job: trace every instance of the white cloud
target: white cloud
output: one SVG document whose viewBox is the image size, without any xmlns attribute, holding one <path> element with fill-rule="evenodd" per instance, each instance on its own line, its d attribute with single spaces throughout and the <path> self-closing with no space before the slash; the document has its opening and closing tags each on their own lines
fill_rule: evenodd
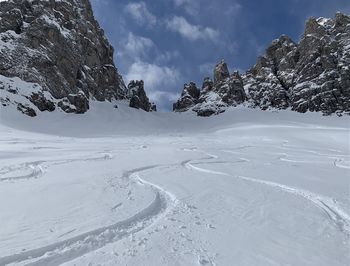
<svg viewBox="0 0 350 266">
<path fill-rule="evenodd" d="M 130 65 L 136 61 L 145 61 L 152 62 L 157 65 L 165 65 L 170 63 L 171 61 L 180 56 L 180 52 L 176 50 L 170 51 L 160 51 L 156 45 L 151 39 L 133 34 L 132 32 L 128 32 L 127 38 L 123 39 L 118 43 L 116 55 L 119 58 L 124 62 L 129 62 Z"/>
<path fill-rule="evenodd" d="M 138 80 L 142 79 L 145 83 L 145 86 L 151 91 L 163 90 L 168 87 L 176 86 L 180 78 L 180 72 L 175 68 L 165 66 L 161 66 L 141 61 L 137 61 L 130 66 L 128 72 L 125 79 L 129 82 L 131 80 Z"/>
<path fill-rule="evenodd" d="M 209 77 L 212 78 L 212 75 L 214 71 L 215 65 L 216 64 L 210 63 L 205 63 L 199 66 L 199 70 L 201 74 Z"/>
<path fill-rule="evenodd" d="M 149 11 L 145 3 L 143 2 L 133 2 L 135 3 L 130 3 L 125 6 L 125 12 L 129 14 L 139 25 L 145 25 L 150 27 L 154 26 L 157 22 L 157 18 Z"/>
<path fill-rule="evenodd" d="M 209 27 L 202 27 L 204 26 L 190 24 L 184 17 L 174 16 L 172 19 L 167 21 L 166 24 L 167 28 L 170 30 L 178 33 L 185 38 L 186 38 L 192 41 L 195 41 L 200 39 L 209 40 L 214 41 L 212 42 L 217 42 L 220 35 L 218 31 L 213 29 Z"/>
<path fill-rule="evenodd" d="M 168 63 L 177 58 L 180 56 L 180 52 L 176 50 L 172 51 L 166 51 L 162 53 L 158 53 L 157 57 L 155 58 L 155 62 L 157 62 L 157 64 L 163 64 Z"/>
<path fill-rule="evenodd" d="M 139 58 L 145 56 L 149 50 L 153 48 L 154 44 L 152 40 L 148 38 L 137 36 L 130 32 L 127 39 L 123 41 L 122 40 L 123 53 L 135 59 L 135 58 Z"/>
<path fill-rule="evenodd" d="M 199 1 L 197 0 L 174 0 L 174 3 L 176 7 L 182 7 L 186 12 L 187 13 L 194 16 L 199 14 Z"/>
<path fill-rule="evenodd" d="M 125 77 L 128 84 L 132 80 L 143 80 L 145 85 L 145 89 L 149 98 L 152 102 L 156 102 L 159 106 L 160 110 L 165 110 L 169 109 L 163 104 L 175 102 L 179 96 L 178 92 L 175 93 L 170 91 L 178 86 L 181 75 L 179 71 L 175 68 L 153 64 L 141 61 L 139 61 L 132 64 L 129 69 Z"/>
<path fill-rule="evenodd" d="M 148 95 L 149 99 L 151 99 L 151 101 L 157 102 L 161 102 L 165 100 L 171 102 L 176 102 L 179 98 L 181 94 L 182 93 L 177 93 L 165 91 L 151 91 Z"/>
<path fill-rule="evenodd" d="M 237 15 L 240 10 L 241 12 L 242 6 L 242 5 L 238 3 L 234 3 L 233 1 L 230 6 L 226 7 L 224 13 L 227 16 L 235 16 Z"/>
</svg>

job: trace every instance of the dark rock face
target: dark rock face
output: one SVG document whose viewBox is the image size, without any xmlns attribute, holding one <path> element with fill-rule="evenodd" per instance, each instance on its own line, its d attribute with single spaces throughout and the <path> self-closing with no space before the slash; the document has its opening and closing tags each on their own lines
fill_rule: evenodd
<svg viewBox="0 0 350 266">
<path fill-rule="evenodd" d="M 32 94 L 29 99 L 33 104 L 35 104 L 40 111 L 47 111 L 51 112 L 55 110 L 55 104 L 51 101 L 45 98 L 45 96 L 41 93 L 32 93 Z"/>
<path fill-rule="evenodd" d="M 226 63 L 225 63 L 223 59 L 219 64 L 216 65 L 214 72 L 214 83 L 216 84 L 225 80 L 230 76 L 228 68 Z"/>
<path fill-rule="evenodd" d="M 205 78 L 201 90 L 196 87 L 195 83 L 191 82 L 189 85 L 185 85 L 181 96 L 177 103 L 174 103 L 173 110 L 177 112 L 182 112 L 190 109 L 196 112 L 198 116 L 208 116 L 224 112 L 227 107 L 231 106 L 235 106 L 244 102 L 246 98 L 246 95 L 243 86 L 243 81 L 238 72 L 235 72 L 230 76 L 227 65 L 223 60 L 216 67 L 214 71 L 214 82 L 209 78 Z"/>
<path fill-rule="evenodd" d="M 154 103 L 150 103 L 149 98 L 148 98 L 144 89 L 144 83 L 141 79 L 141 81 L 131 81 L 128 86 L 128 94 L 127 96 L 130 100 L 129 106 L 133 108 L 140 109 L 141 109 L 147 112 L 156 111 L 156 106 Z"/>
<path fill-rule="evenodd" d="M 265 56 L 259 59 L 257 64 L 244 76 L 244 82 L 248 91 L 251 105 L 266 109 L 271 107 L 281 109 L 290 108 L 298 112 L 319 111 L 328 114 L 339 112 L 350 112 L 350 17 L 343 14 L 337 13 L 335 19 L 312 18 L 307 21 L 304 35 L 297 45 L 286 36 L 281 37 L 273 42 L 266 52 Z"/>
<path fill-rule="evenodd" d="M 125 98 L 126 87 L 113 62 L 113 49 L 105 37 L 104 33 L 94 18 L 91 6 L 88 0 L 44 1 L 14 0 L 10 1 L 0 2 L 0 75 L 7 77 L 18 77 L 23 81 L 37 84 L 41 87 L 40 91 L 30 97 L 30 101 L 41 111 L 53 111 L 57 106 L 66 112 L 85 113 L 89 107 L 89 100 L 94 99 L 100 101 L 111 101 Z M 43 92 L 48 92 L 55 100 L 49 102 L 44 96 Z"/>
<path fill-rule="evenodd" d="M 26 115 L 30 116 L 31 117 L 35 117 L 37 115 L 34 109 L 30 107 L 26 106 L 21 103 L 18 103 L 17 106 L 17 110 L 21 112 Z"/>
<path fill-rule="evenodd" d="M 186 111 L 190 109 L 201 115 L 207 116 L 225 111 L 228 106 L 234 106 L 246 101 L 248 106 L 260 108 L 264 110 L 271 108 L 282 109 L 290 108 L 296 112 L 318 111 L 324 114 L 350 112 L 350 17 L 341 13 L 337 13 L 334 19 L 312 18 L 307 21 L 304 34 L 299 43 L 294 43 L 289 37 L 284 35 L 274 41 L 267 49 L 265 55 L 259 58 L 255 66 L 249 70 L 246 74 L 241 76 L 237 72 L 230 76 L 226 64 L 222 61 L 214 69 L 214 83 L 207 78 L 204 82 L 199 98 L 192 102 L 188 101 L 187 108 L 180 108 L 174 105 L 174 111 Z"/>
<path fill-rule="evenodd" d="M 194 82 L 190 82 L 190 84 L 189 85 L 185 84 L 180 98 L 173 106 L 173 110 L 179 112 L 187 111 L 188 110 L 192 107 L 198 103 L 199 98 L 200 94 L 200 90 L 199 90 Z"/>
</svg>

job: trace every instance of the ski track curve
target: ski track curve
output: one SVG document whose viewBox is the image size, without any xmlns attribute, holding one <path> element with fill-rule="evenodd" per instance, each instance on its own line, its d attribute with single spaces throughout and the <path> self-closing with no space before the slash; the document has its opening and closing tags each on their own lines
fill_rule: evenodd
<svg viewBox="0 0 350 266">
<path fill-rule="evenodd" d="M 113 158 L 112 154 L 107 153 L 102 156 L 89 158 L 81 158 L 61 160 L 43 160 L 39 161 L 27 162 L 20 164 L 11 166 L 7 166 L 0 169 L 0 182 L 9 181 L 15 181 L 27 179 L 35 179 L 41 177 L 44 173 L 44 163 L 48 167 L 54 165 L 61 165 L 70 163 L 74 162 L 85 161 L 93 161 L 108 160 Z M 29 171 L 29 174 L 22 175 L 16 176 L 6 176 L 12 173 L 19 171 Z"/>
<path fill-rule="evenodd" d="M 271 187 L 276 188 L 293 195 L 301 197 L 307 200 L 323 211 L 326 215 L 339 229 L 343 233 L 349 238 L 350 236 L 350 216 L 340 207 L 336 204 L 336 200 L 332 198 L 324 196 L 305 190 L 281 184 L 274 182 L 262 180 L 255 178 L 238 175 L 232 177 L 243 180 L 260 184 Z M 209 154 L 207 152 L 208 157 L 200 159 L 186 161 L 182 166 L 186 168 L 186 169 L 198 171 L 203 173 L 212 174 L 231 177 L 232 175 L 224 172 L 216 171 L 211 170 L 196 166 L 193 164 L 202 164 L 198 161 L 205 160 L 209 160 L 218 159 L 220 156 Z M 243 159 L 235 162 L 246 162 L 250 160 Z M 207 164 L 209 162 L 202 162 L 203 164 Z M 205 153 L 204 151 L 200 151 L 201 153 Z M 196 161 L 197 163 L 192 162 Z"/>
<path fill-rule="evenodd" d="M 175 195 L 161 187 L 155 184 L 145 180 L 140 177 L 140 173 L 149 170 L 166 166 L 180 165 L 186 169 L 211 174 L 233 177 L 227 173 L 206 169 L 195 165 L 208 162 L 200 162 L 203 161 L 214 160 L 220 157 L 195 148 L 182 150 L 187 151 L 205 153 L 208 157 L 191 160 L 186 160 L 178 164 L 160 165 L 153 165 L 137 168 L 124 172 L 121 178 L 127 178 L 139 184 L 151 188 L 155 193 L 154 199 L 149 206 L 127 219 L 108 226 L 99 228 L 62 241 L 57 242 L 40 248 L 29 250 L 24 252 L 3 257 L 0 257 L 0 266 L 19 263 L 30 266 L 56 266 L 75 259 L 100 248 L 110 243 L 118 241 L 133 234 L 143 230 L 162 217 L 169 211 L 169 207 L 178 205 L 178 201 Z M 277 183 L 244 176 L 233 176 L 243 180 L 261 184 L 279 189 L 283 191 L 303 198 L 313 203 L 316 207 L 320 208 L 335 225 L 344 233 L 349 237 L 350 235 L 350 216 L 337 205 L 334 199 L 326 197 L 304 190 Z M 44 173 L 43 164 L 56 165 L 65 164 L 78 161 L 103 160 L 112 159 L 110 154 L 103 155 L 105 156 L 92 158 L 83 158 L 64 160 L 42 161 L 27 162 L 16 166 L 7 167 L 0 169 L 0 176 L 16 171 L 27 169 L 32 170 L 29 174 L 20 176 L 0 178 L 0 182 L 5 181 L 35 178 L 39 177 Z M 250 161 L 242 158 L 232 163 L 245 162 Z"/>
<path fill-rule="evenodd" d="M 343 160 L 345 159 L 335 159 L 333 163 L 334 166 L 340 168 L 346 169 L 350 169 L 350 160 L 348 161 Z"/>
<path fill-rule="evenodd" d="M 5 181 L 10 181 L 27 179 L 38 178 L 43 175 L 44 171 L 42 164 L 46 162 L 44 161 L 35 161 L 31 162 L 28 162 L 18 165 L 11 166 L 2 168 L 0 171 L 0 176 L 4 176 L 0 178 L 0 182 Z M 6 176 L 9 174 L 18 171 L 26 171 L 29 170 L 29 173 L 24 175 L 14 176 Z"/>
<path fill-rule="evenodd" d="M 153 165 L 137 168 L 124 172 L 121 178 L 129 178 L 130 182 L 134 182 L 140 185 L 149 187 L 154 191 L 155 195 L 154 199 L 149 206 L 127 219 L 108 226 L 99 228 L 40 248 L 29 250 L 24 252 L 3 257 L 0 257 L 0 266 L 20 263 L 27 266 L 56 266 L 71 261 L 88 253 L 98 249 L 110 243 L 118 241 L 133 234 L 141 231 L 157 221 L 167 214 L 170 210 L 178 204 L 178 200 L 174 194 L 155 184 L 141 178 L 140 173 L 152 169 L 168 166 L 176 166 L 185 164 L 187 160 L 180 163 L 167 165 Z M 64 163 L 68 163 L 67 159 Z"/>
<path fill-rule="evenodd" d="M 305 190 L 273 182 L 261 180 L 255 178 L 243 176 L 235 176 L 235 177 L 248 181 L 261 184 L 272 187 L 277 188 L 285 192 L 299 196 L 313 203 L 317 207 L 322 210 L 333 223 L 348 237 L 350 237 L 350 216 L 336 204 L 336 200 L 325 196 L 319 195 L 315 193 Z"/>
<path fill-rule="evenodd" d="M 112 225 L 96 229 L 68 239 L 54 243 L 50 245 L 20 253 L 4 257 L 0 257 L 0 265 L 4 265 L 21 263 L 29 266 L 55 266 L 72 260 L 92 251 L 96 250 L 108 244 L 119 240 L 142 230 L 154 222 L 161 214 L 165 212 L 168 207 L 171 203 L 176 201 L 174 195 L 158 186 L 142 179 L 137 173 L 162 166 L 163 165 L 153 165 L 128 171 L 123 174 L 123 177 L 128 178 L 149 187 L 156 192 L 154 199 L 150 205 L 144 209 L 127 219 L 116 223 Z"/>
</svg>

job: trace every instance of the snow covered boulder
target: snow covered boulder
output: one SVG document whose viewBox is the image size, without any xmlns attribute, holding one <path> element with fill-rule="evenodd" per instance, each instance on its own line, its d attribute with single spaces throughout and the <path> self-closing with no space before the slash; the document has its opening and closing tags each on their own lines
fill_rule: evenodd
<svg viewBox="0 0 350 266">
<path fill-rule="evenodd" d="M 45 97 L 45 95 L 41 92 L 37 92 L 39 93 L 32 93 L 32 94 L 29 99 L 40 111 L 47 111 L 51 112 L 55 110 L 55 103 Z"/>
</svg>

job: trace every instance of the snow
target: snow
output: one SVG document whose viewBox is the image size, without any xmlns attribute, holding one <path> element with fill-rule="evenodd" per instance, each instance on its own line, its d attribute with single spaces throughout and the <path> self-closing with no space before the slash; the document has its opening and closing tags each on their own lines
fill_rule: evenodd
<svg viewBox="0 0 350 266">
<path fill-rule="evenodd" d="M 61 25 L 53 18 L 51 18 L 47 15 L 42 15 L 41 18 L 46 24 L 51 25 L 57 28 L 64 37 L 67 38 L 71 37 L 70 31 L 61 27 Z"/>
<path fill-rule="evenodd" d="M 349 262 L 350 212 L 349 187 L 350 160 L 349 149 L 349 117 L 324 117 L 316 113 L 299 114 L 289 111 L 269 112 L 240 107 L 231 109 L 218 116 L 200 118 L 188 113 L 149 113 L 128 108 L 125 103 L 119 101 L 117 110 L 111 104 L 92 102 L 90 111 L 82 115 L 67 114 L 63 112 L 41 113 L 36 118 L 29 118 L 8 107 L 0 109 L 0 265 L 184 265 L 345 265 Z"/>
<path fill-rule="evenodd" d="M 13 51 L 16 47 L 16 41 L 19 37 L 20 36 L 13 31 L 11 30 L 8 31 L 0 33 L 0 51 L 5 50 L 9 51 Z"/>
<path fill-rule="evenodd" d="M 326 27 L 324 26 L 329 26 L 327 25 L 332 23 L 332 19 L 320 17 L 320 18 L 317 19 L 317 23 L 321 26 Z"/>
</svg>

